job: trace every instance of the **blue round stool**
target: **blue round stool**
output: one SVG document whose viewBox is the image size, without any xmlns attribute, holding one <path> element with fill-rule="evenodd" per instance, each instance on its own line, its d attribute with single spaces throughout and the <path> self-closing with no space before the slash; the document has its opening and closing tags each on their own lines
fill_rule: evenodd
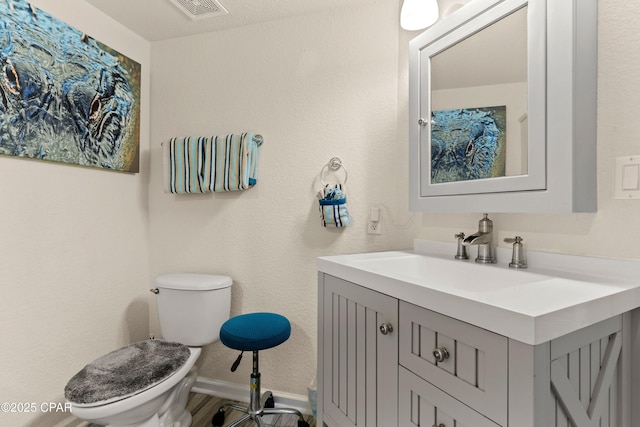
<svg viewBox="0 0 640 427">
<path fill-rule="evenodd" d="M 278 314 L 262 312 L 239 315 L 227 320 L 222 326 L 220 332 L 220 340 L 225 346 L 242 351 L 257 351 L 272 348 L 286 341 L 290 336 L 291 328 L 288 319 Z"/>
<path fill-rule="evenodd" d="M 212 419 L 213 426 L 223 426 L 225 417 L 225 409 L 234 409 L 244 412 L 244 416 L 225 427 L 234 427 L 240 425 L 250 418 L 260 427 L 265 425 L 261 416 L 276 414 L 290 414 L 299 416 L 298 427 L 310 427 L 299 410 L 288 408 L 274 408 L 274 400 L 272 392 L 268 391 L 261 395 L 260 384 L 259 359 L 258 355 L 259 351 L 271 348 L 281 344 L 289 338 L 291 333 L 291 326 L 287 318 L 279 314 L 264 312 L 239 315 L 231 318 L 224 323 L 220 330 L 220 340 L 227 347 L 242 351 L 230 369 L 234 373 L 240 363 L 244 351 L 253 351 L 253 370 L 251 374 L 249 406 L 245 407 L 230 403 L 222 405 Z"/>
</svg>

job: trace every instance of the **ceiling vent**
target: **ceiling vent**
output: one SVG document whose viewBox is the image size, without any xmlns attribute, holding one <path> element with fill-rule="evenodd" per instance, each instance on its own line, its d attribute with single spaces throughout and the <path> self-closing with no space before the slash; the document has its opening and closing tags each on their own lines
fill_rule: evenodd
<svg viewBox="0 0 640 427">
<path fill-rule="evenodd" d="M 169 0 L 174 4 L 184 13 L 193 20 L 199 20 L 221 15 L 225 15 L 229 13 L 225 7 L 217 0 Z"/>
</svg>

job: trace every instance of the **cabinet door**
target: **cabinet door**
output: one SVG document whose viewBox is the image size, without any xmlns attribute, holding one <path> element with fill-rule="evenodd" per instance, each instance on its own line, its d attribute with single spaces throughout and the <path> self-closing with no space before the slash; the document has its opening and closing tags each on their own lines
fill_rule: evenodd
<svg viewBox="0 0 640 427">
<path fill-rule="evenodd" d="M 469 324 L 402 301 L 400 305 L 399 323 L 400 349 L 400 364 L 457 399 L 501 424 L 507 424 L 508 368 L 508 340 L 504 337 Z M 437 360 L 433 351 L 446 351 L 446 357 L 442 360 Z"/>
<path fill-rule="evenodd" d="M 323 333 L 323 403 L 325 420 L 331 419 L 339 427 L 392 427 L 397 425 L 397 391 L 398 345 L 397 330 L 398 304 L 396 299 L 325 274 L 324 281 L 322 335 Z M 390 325 L 394 330 L 381 333 L 380 325 Z"/>
<path fill-rule="evenodd" d="M 400 366 L 399 371 L 399 427 L 441 427 L 499 427 L 497 424 L 463 404 L 434 386 Z"/>
<path fill-rule="evenodd" d="M 616 427 L 624 425 L 622 418 L 622 391 L 620 382 L 622 378 L 620 359 L 622 347 L 622 317 L 618 316 L 551 341 L 551 386 L 556 402 L 556 427 L 576 426 L 581 427 Z"/>
</svg>

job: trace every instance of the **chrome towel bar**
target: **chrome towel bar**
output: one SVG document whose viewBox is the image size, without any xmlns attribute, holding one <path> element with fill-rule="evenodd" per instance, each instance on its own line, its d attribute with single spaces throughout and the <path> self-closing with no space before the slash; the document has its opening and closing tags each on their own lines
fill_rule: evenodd
<svg viewBox="0 0 640 427">
<path fill-rule="evenodd" d="M 264 140 L 263 136 L 259 134 L 255 134 L 253 137 L 253 141 L 259 146 L 261 146 Z M 161 146 L 164 146 L 164 142 L 165 141 L 161 142 Z M 339 162 L 339 159 L 338 160 Z"/>
</svg>

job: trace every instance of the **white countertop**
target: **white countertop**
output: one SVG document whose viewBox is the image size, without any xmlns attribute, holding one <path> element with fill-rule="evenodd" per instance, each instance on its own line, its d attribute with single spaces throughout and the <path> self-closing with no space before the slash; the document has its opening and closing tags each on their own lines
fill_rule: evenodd
<svg viewBox="0 0 640 427">
<path fill-rule="evenodd" d="M 321 257 L 317 261 L 318 270 L 388 295 L 472 324 L 533 346 L 545 342 L 606 319 L 640 307 L 640 261 L 595 258 L 536 252 L 527 252 L 529 268 L 525 270 L 512 269 L 507 266 L 511 257 L 511 249 L 498 248 L 498 263 L 491 265 L 476 264 L 473 260 L 476 250 L 470 246 L 470 260 L 460 261 L 454 259 L 456 244 L 418 240 L 413 250 L 370 253 Z"/>
</svg>

